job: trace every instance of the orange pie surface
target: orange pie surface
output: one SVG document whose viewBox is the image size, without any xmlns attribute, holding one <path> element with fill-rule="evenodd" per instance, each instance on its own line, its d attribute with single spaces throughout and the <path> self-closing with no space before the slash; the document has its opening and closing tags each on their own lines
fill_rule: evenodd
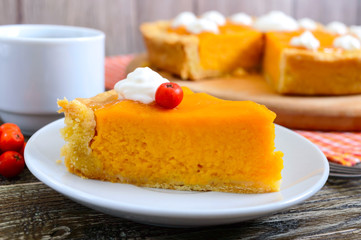
<svg viewBox="0 0 361 240">
<path fill-rule="evenodd" d="M 77 99 L 73 101 L 62 100 L 58 102 L 65 114 L 66 127 L 61 131 L 67 143 L 62 150 L 65 159 L 65 163 L 69 171 L 84 177 L 109 181 L 134 184 L 140 186 L 154 187 L 183 190 L 214 191 L 256 193 L 279 191 L 283 164 L 281 152 L 276 152 L 274 143 L 275 135 L 275 127 L 273 123 L 276 115 L 262 105 L 247 101 L 231 101 L 221 100 L 203 93 L 194 93 L 184 87 L 184 98 L 180 105 L 174 109 L 164 109 L 155 104 L 144 104 L 130 100 L 119 101 L 113 90 L 89 99 Z"/>
<path fill-rule="evenodd" d="M 196 35 L 199 40 L 199 56 L 201 68 L 205 69 L 218 70 L 222 72 L 230 72 L 238 68 L 243 68 L 248 69 L 257 67 L 260 63 L 263 44 L 263 40 L 262 33 L 252 28 L 245 26 L 228 23 L 225 25 L 219 27 L 220 34 L 216 34 L 205 32 Z M 173 32 L 182 35 L 191 35 L 182 27 L 175 29 L 169 28 L 168 32 Z"/>
</svg>

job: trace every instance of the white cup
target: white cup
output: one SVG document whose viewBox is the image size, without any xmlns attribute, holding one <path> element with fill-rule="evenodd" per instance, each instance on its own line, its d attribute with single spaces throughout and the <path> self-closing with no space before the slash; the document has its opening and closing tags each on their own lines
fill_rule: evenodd
<svg viewBox="0 0 361 240">
<path fill-rule="evenodd" d="M 46 124 L 63 116 L 57 113 L 57 100 L 65 97 L 70 100 L 79 97 L 90 97 L 104 91 L 104 42 L 105 36 L 103 32 L 92 29 L 68 26 L 48 25 L 6 25 L 0 27 L 0 117 L 3 122 L 12 122 L 18 124 L 24 134 L 30 135 Z"/>
</svg>

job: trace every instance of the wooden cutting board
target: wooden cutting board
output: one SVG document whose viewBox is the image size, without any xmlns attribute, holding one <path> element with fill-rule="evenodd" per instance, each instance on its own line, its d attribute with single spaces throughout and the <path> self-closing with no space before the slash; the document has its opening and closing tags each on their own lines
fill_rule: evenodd
<svg viewBox="0 0 361 240">
<path fill-rule="evenodd" d="M 250 100 L 266 106 L 277 114 L 275 122 L 288 128 L 309 130 L 346 131 L 361 131 L 361 95 L 335 96 L 288 96 L 278 94 L 270 88 L 260 74 L 246 74 L 235 77 L 228 77 L 216 78 L 198 81 L 184 81 L 174 76 L 164 72 L 159 71 L 159 73 L 171 81 L 177 82 L 179 84 L 187 87 L 196 92 L 205 92 L 216 97 L 229 100 Z M 147 59 L 145 55 L 139 55 L 128 65 L 127 72 L 133 71 L 136 67 L 147 66 Z"/>
</svg>

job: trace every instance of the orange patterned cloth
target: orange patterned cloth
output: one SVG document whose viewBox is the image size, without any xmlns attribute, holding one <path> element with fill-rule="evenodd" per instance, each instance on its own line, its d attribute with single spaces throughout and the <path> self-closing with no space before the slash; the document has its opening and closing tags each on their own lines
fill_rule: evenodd
<svg viewBox="0 0 361 240">
<path fill-rule="evenodd" d="M 308 139 L 320 148 L 320 149 L 330 161 L 349 166 L 353 166 L 361 161 L 361 133 L 351 132 L 331 132 L 309 131 L 304 131 L 296 130 L 294 131 Z M 133 55 L 123 55 L 121 56 L 107 57 L 105 61 L 105 85 L 107 89 L 112 89 L 115 83 L 126 77 L 126 69 L 128 65 L 134 57 Z"/>
<path fill-rule="evenodd" d="M 296 132 L 305 137 L 318 146 L 320 149 L 327 157 L 330 161 L 338 163 L 349 166 L 352 166 L 360 162 L 361 158 L 361 133 L 355 132 L 331 132 L 309 131 L 304 131 L 296 130 Z"/>
</svg>

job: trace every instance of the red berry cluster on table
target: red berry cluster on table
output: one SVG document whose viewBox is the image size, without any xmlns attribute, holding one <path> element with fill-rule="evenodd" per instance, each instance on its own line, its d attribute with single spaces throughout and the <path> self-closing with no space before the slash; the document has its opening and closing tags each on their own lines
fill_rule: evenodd
<svg viewBox="0 0 361 240">
<path fill-rule="evenodd" d="M 5 177 L 9 178 L 14 177 L 21 173 L 24 168 L 25 164 L 24 157 L 24 150 L 26 143 L 20 129 L 16 124 L 10 123 L 5 123 L 0 126 L 0 174 Z"/>
</svg>

